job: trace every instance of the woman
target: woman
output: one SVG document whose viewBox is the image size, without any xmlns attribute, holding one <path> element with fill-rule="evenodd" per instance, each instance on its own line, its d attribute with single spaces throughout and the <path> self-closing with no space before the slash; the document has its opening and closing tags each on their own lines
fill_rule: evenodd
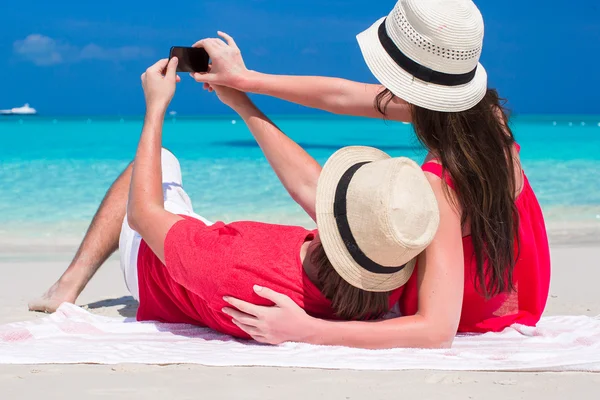
<svg viewBox="0 0 600 400">
<path fill-rule="evenodd" d="M 248 333 L 269 344 L 291 341 L 364 347 L 448 347 L 457 332 L 479 332 L 498 331 L 515 323 L 535 325 L 543 312 L 549 291 L 550 268 L 549 248 L 542 212 L 520 164 L 519 151 L 496 91 L 487 88 L 487 74 L 479 62 L 483 41 L 483 20 L 477 7 L 470 0 L 400 0 L 389 14 L 357 37 L 365 61 L 381 85 L 370 85 L 332 78 L 276 76 L 247 71 L 233 38 L 219 32 L 228 44 L 216 39 L 205 39 L 195 45 L 205 47 L 213 61 L 209 74 L 193 74 L 209 90 L 216 85 L 225 85 L 244 91 L 265 94 L 336 113 L 372 117 L 384 117 L 412 123 L 417 137 L 430 152 L 423 167 L 439 204 L 441 225 L 432 243 L 419 258 L 416 272 L 405 287 L 400 306 L 403 317 L 374 323 L 324 321 L 310 317 L 288 302 L 270 307 L 261 307 L 233 298 L 228 301 L 233 307 L 226 310 Z M 263 288 L 260 295 L 273 300 L 283 298 Z M 286 159 L 294 160 L 298 154 L 289 152 Z"/>
<path fill-rule="evenodd" d="M 249 338 L 248 333 L 221 310 L 226 306 L 223 296 L 231 295 L 251 301 L 261 301 L 253 292 L 254 284 L 267 285 L 283 293 L 313 316 L 330 319 L 367 320 L 382 317 L 399 299 L 402 287 L 410 277 L 416 262 L 415 258 L 433 239 L 439 220 L 435 196 L 419 166 L 407 158 L 392 158 L 378 150 L 366 147 L 350 147 L 339 150 L 328 161 L 322 171 L 316 161 L 285 136 L 255 107 L 245 94 L 225 87 L 215 87 L 220 99 L 239 113 L 260 143 L 261 136 L 274 135 L 280 138 L 278 149 L 266 147 L 265 155 L 274 166 L 282 164 L 282 150 L 295 153 L 307 168 L 305 174 L 319 180 L 315 190 L 304 198 L 303 206 L 310 215 L 318 217 L 318 232 L 296 227 L 245 221 L 226 224 L 222 222 L 211 224 L 195 213 L 183 188 L 179 163 L 173 155 L 162 148 L 162 125 L 167 107 L 175 91 L 177 58 L 159 61 L 142 76 L 147 112 L 133 167 L 127 211 L 120 238 L 121 263 L 128 289 L 140 303 L 137 319 L 201 325 L 236 337 Z M 303 176 L 293 168 L 277 168 L 283 183 L 292 182 Z"/>
</svg>

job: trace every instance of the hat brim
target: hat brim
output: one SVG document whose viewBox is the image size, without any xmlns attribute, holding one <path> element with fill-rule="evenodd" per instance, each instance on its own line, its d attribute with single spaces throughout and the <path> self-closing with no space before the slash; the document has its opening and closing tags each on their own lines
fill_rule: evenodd
<svg viewBox="0 0 600 400">
<path fill-rule="evenodd" d="M 378 32 L 379 26 L 384 22 L 385 16 L 376 22 L 369 28 L 357 36 L 357 40 L 366 63 L 372 73 L 378 81 L 395 95 L 409 103 L 434 111 L 447 112 L 458 112 L 468 110 L 480 102 L 487 90 L 487 73 L 482 65 L 478 64 L 474 78 L 467 84 L 455 86 L 446 86 L 429 83 L 418 79 L 397 65 L 384 49 L 379 40 Z"/>
<path fill-rule="evenodd" d="M 412 274 L 416 263 L 416 259 L 409 260 L 403 269 L 391 274 L 378 274 L 367 271 L 356 262 L 348 251 L 339 232 L 333 210 L 336 190 L 341 177 L 353 165 L 363 162 L 371 162 L 388 159 L 389 155 L 375 148 L 358 146 L 350 146 L 339 150 L 331 156 L 323 168 L 318 182 L 316 202 L 317 223 L 319 230 L 319 236 L 326 254 L 333 267 L 342 278 L 353 286 L 366 291 L 377 292 L 386 292 L 394 290 L 404 285 Z"/>
</svg>

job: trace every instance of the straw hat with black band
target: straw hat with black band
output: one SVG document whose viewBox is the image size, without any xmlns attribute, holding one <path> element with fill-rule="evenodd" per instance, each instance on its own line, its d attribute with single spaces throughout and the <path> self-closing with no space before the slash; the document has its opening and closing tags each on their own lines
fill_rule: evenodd
<svg viewBox="0 0 600 400">
<path fill-rule="evenodd" d="M 413 161 L 407 158 L 392 158 L 384 152 L 370 147 L 352 146 L 337 151 L 326 163 L 321 173 L 317 189 L 316 212 L 320 239 L 329 260 L 339 275 L 350 284 L 360 289 L 375 292 L 385 292 L 393 290 L 405 284 L 413 272 L 417 257 L 432 241 L 439 225 L 439 212 L 434 193 L 421 168 Z"/>
<path fill-rule="evenodd" d="M 445 112 L 458 112 L 468 110 L 477 104 L 484 96 L 487 90 L 487 73 L 479 61 L 483 45 L 484 25 L 480 11 L 471 0 L 399 0 L 388 16 L 380 19 L 368 29 L 357 36 L 363 56 L 370 70 L 380 83 L 395 95 L 409 103 L 431 110 Z"/>
</svg>

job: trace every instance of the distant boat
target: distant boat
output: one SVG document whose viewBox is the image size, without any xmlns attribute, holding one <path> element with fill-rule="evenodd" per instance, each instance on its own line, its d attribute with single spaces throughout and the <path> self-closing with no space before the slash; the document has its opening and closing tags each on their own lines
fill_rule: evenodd
<svg viewBox="0 0 600 400">
<path fill-rule="evenodd" d="M 0 115 L 33 115 L 37 114 L 37 111 L 33 108 L 28 105 L 30 104 L 26 104 L 23 106 L 5 110 L 0 110 Z"/>
<path fill-rule="evenodd" d="M 177 114 L 177 112 L 175 111 L 170 111 L 169 114 L 171 116 L 176 116 Z"/>
</svg>

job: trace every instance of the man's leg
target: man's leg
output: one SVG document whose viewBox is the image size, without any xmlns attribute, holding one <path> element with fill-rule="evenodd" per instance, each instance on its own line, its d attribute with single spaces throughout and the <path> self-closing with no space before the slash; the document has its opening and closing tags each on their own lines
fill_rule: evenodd
<svg viewBox="0 0 600 400">
<path fill-rule="evenodd" d="M 126 213 L 128 194 L 132 170 L 132 164 L 130 164 L 111 186 L 97 211 L 73 260 L 58 281 L 41 297 L 29 303 L 29 309 L 33 311 L 54 312 L 62 302 L 74 303 L 87 284 L 99 268 L 118 248 L 121 227 Z"/>
</svg>

